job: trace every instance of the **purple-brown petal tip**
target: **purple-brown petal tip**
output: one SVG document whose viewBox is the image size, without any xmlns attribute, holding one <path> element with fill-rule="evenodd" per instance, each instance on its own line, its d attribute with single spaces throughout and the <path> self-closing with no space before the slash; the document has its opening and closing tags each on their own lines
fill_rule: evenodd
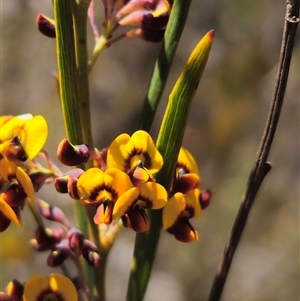
<svg viewBox="0 0 300 301">
<path fill-rule="evenodd" d="M 41 14 L 40 13 L 37 17 L 36 21 L 39 31 L 44 35 L 50 38 L 56 38 L 56 34 L 55 27 L 54 23 L 50 22 L 50 20 Z"/>
</svg>

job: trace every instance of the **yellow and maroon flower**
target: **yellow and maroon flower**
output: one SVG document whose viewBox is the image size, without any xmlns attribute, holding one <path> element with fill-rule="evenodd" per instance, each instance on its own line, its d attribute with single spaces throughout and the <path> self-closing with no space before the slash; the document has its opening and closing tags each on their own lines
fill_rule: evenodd
<svg viewBox="0 0 300 301">
<path fill-rule="evenodd" d="M 25 283 L 23 297 L 23 301 L 37 301 L 41 300 L 58 301 L 74 301 L 78 300 L 78 296 L 76 288 L 72 281 L 68 278 L 63 275 L 59 274 L 52 274 L 48 276 L 40 275 L 35 275 L 29 278 Z"/>
<path fill-rule="evenodd" d="M 0 151 L 3 157 L 7 157 L 7 154 L 10 160 L 16 152 L 15 160 L 18 160 L 18 154 L 16 151 L 16 143 L 8 143 L 2 144 L 18 137 L 17 141 L 19 141 L 17 145 L 20 149 L 20 151 L 24 151 L 28 159 L 32 159 L 40 152 L 44 145 L 48 135 L 48 129 L 47 124 L 43 116 L 38 115 L 34 117 L 30 114 L 23 114 L 11 118 L 2 116 L 1 121 L 2 122 L 0 134 Z"/>
<path fill-rule="evenodd" d="M 4 181 L 17 185 L 22 188 L 26 195 L 33 201 L 34 201 L 35 197 L 34 188 L 32 182 L 30 178 L 24 170 L 13 162 L 9 161 L 5 158 L 3 158 L 0 162 L 0 174 Z"/>
<path fill-rule="evenodd" d="M 95 168 L 89 169 L 80 176 L 77 183 L 77 193 L 81 200 L 85 204 L 89 204 L 96 205 L 97 209 L 94 217 L 94 221 L 97 225 L 101 223 L 110 224 L 112 221 L 112 213 L 114 205 L 117 200 L 122 194 L 128 190 L 133 187 L 133 186 L 129 177 L 127 174 L 115 168 L 108 168 L 104 173 L 101 169 Z"/>
<path fill-rule="evenodd" d="M 121 216 L 123 221 L 124 226 L 131 228 L 137 232 L 143 232 L 149 229 L 149 224 L 147 216 L 144 209 L 161 209 L 166 205 L 167 201 L 167 193 L 164 187 L 158 183 L 152 182 L 147 182 L 137 187 L 133 187 L 120 196 L 117 201 L 113 209 L 113 220 Z"/>
<path fill-rule="evenodd" d="M 108 167 L 112 167 L 128 173 L 131 176 L 139 164 L 142 164 L 143 168 L 147 170 L 151 174 L 155 173 L 160 170 L 163 164 L 163 159 L 161 155 L 156 148 L 151 137 L 147 132 L 141 130 L 134 133 L 131 137 L 127 134 L 122 134 L 117 137 L 111 144 L 108 150 L 107 157 L 107 163 Z"/>
<path fill-rule="evenodd" d="M 188 242 L 198 240 L 198 232 L 194 228 L 189 221 L 189 219 L 194 218 L 201 216 L 202 211 L 199 200 L 200 194 L 200 189 L 194 189 L 185 194 L 179 192 L 175 193 L 167 203 L 163 209 L 162 222 L 163 220 L 163 229 L 166 230 L 175 236 L 176 239 L 183 242 Z"/>
</svg>

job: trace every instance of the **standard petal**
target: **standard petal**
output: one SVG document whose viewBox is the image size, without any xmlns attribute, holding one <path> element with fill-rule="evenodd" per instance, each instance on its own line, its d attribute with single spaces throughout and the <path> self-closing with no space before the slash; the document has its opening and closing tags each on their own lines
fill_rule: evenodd
<svg viewBox="0 0 300 301">
<path fill-rule="evenodd" d="M 20 136 L 22 130 L 25 123 L 29 120 L 33 118 L 34 117 L 30 114 L 22 114 L 24 115 L 19 115 L 12 118 L 8 121 L 1 127 L 0 136 L 0 142 L 3 142 L 11 139 L 15 136 Z"/>
<path fill-rule="evenodd" d="M 47 277 L 43 275 L 38 274 L 31 277 L 26 281 L 24 289 L 23 301 L 34 301 L 38 300 L 38 297 L 42 291 L 47 289 L 49 287 L 48 283 L 48 279 Z"/>
<path fill-rule="evenodd" d="M 56 293 L 56 292 L 62 295 L 65 300 L 77 300 L 78 296 L 76 288 L 72 281 L 68 278 L 63 275 L 59 274 L 51 274 L 48 278 L 49 286 L 52 291 Z"/>
<path fill-rule="evenodd" d="M 129 157 L 130 153 L 128 150 L 128 144 L 130 140 L 130 136 L 128 134 L 124 133 L 120 135 L 110 144 L 107 155 L 107 166 L 109 167 L 116 168 L 120 170 L 124 171 L 128 170 L 126 164 L 128 164 L 125 159 Z"/>
<path fill-rule="evenodd" d="M 79 177 L 77 184 L 78 193 L 80 197 L 84 198 L 88 198 L 92 200 L 94 200 L 95 199 L 97 195 L 95 193 L 103 187 L 104 187 L 104 172 L 101 170 L 97 168 L 90 168 Z"/>
<path fill-rule="evenodd" d="M 163 159 L 161 155 L 156 148 L 153 141 L 151 137 L 147 132 L 140 130 L 134 133 L 131 138 L 133 142 L 134 146 L 135 149 L 140 151 L 143 155 L 145 160 L 143 160 L 144 167 L 148 169 L 150 173 L 154 173 L 161 169 L 161 168 L 163 164 Z"/>
<path fill-rule="evenodd" d="M 40 152 L 44 145 L 46 141 L 48 134 L 48 126 L 46 121 L 43 116 L 39 115 L 37 115 L 25 122 L 23 129 L 21 133 L 20 138 L 26 153 L 29 159 L 33 158 Z"/>
<path fill-rule="evenodd" d="M 163 209 L 162 215 L 163 229 L 165 230 L 169 228 L 174 225 L 177 220 L 184 211 L 186 206 L 185 196 L 181 193 L 176 193 L 167 203 Z"/>
<path fill-rule="evenodd" d="M 194 173 L 198 175 L 200 179 L 199 171 L 196 162 L 194 158 L 188 150 L 183 147 L 181 147 L 179 154 L 177 163 L 177 167 L 183 167 L 186 173 Z"/>
</svg>

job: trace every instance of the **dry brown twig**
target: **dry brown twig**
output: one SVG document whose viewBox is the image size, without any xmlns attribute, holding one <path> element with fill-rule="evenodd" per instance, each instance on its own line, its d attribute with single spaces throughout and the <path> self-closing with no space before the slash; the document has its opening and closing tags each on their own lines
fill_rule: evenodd
<svg viewBox="0 0 300 301">
<path fill-rule="evenodd" d="M 257 154 L 256 160 L 249 176 L 247 186 L 243 196 L 227 243 L 210 291 L 209 301 L 219 301 L 221 297 L 234 254 L 240 240 L 248 218 L 249 213 L 251 209 L 257 193 L 265 177 L 272 167 L 267 161 L 275 133 L 281 111 L 287 82 L 297 28 L 299 21 L 299 4 L 300 0 L 289 0 L 286 4 L 286 10 L 279 62 L 277 76 L 268 116 Z"/>
</svg>

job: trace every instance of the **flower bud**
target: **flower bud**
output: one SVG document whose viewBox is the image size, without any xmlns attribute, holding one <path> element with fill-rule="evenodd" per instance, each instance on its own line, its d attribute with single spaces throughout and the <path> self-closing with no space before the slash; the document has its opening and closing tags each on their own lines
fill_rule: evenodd
<svg viewBox="0 0 300 301">
<path fill-rule="evenodd" d="M 15 279 L 13 279 L 7 286 L 5 289 L 5 292 L 10 299 L 2 299 L 2 297 L 0 294 L 0 301 L 5 300 L 20 301 L 24 300 L 22 298 L 24 290 L 24 285 L 17 280 Z"/>
<path fill-rule="evenodd" d="M 62 210 L 58 207 L 50 205 L 44 201 L 40 199 L 37 199 L 36 202 L 38 209 L 42 216 L 48 220 L 61 223 L 63 225 L 67 227 L 69 227 L 69 223 L 67 219 Z"/>
<path fill-rule="evenodd" d="M 41 251 L 49 249 L 51 249 L 58 243 L 66 236 L 65 230 L 61 227 L 57 227 L 49 228 L 38 227 L 36 230 L 35 235 L 35 239 L 31 240 L 30 243 L 37 251 Z"/>
<path fill-rule="evenodd" d="M 60 162 L 68 166 L 75 166 L 84 163 L 88 162 L 90 160 L 95 159 L 98 155 L 98 153 L 96 149 L 88 145 L 83 144 L 81 145 L 74 145 L 70 143 L 67 139 L 63 139 L 58 146 L 57 155 Z"/>
<path fill-rule="evenodd" d="M 50 38 L 56 38 L 55 24 L 54 20 L 52 20 L 49 18 L 41 14 L 40 13 L 37 17 L 36 22 L 38 26 L 39 31 L 44 35 Z"/>
<path fill-rule="evenodd" d="M 63 261 L 69 257 L 71 251 L 69 247 L 69 243 L 67 239 L 65 239 L 60 242 L 60 243 L 56 245 L 54 250 L 49 254 L 47 260 L 47 264 L 52 267 L 54 267 L 60 265 Z"/>
<path fill-rule="evenodd" d="M 68 231 L 68 237 L 70 249 L 77 255 L 81 254 L 82 252 L 83 245 L 84 241 L 84 237 L 83 233 L 77 228 L 73 227 Z"/>
<path fill-rule="evenodd" d="M 96 267 L 99 265 L 100 261 L 100 257 L 99 252 L 97 247 L 94 243 L 89 240 L 87 240 L 85 239 L 83 244 L 82 253 L 83 256 L 91 266 Z"/>
<path fill-rule="evenodd" d="M 119 21 L 119 25 L 122 26 L 132 26 L 137 27 L 148 30 L 153 30 L 164 29 L 168 23 L 169 15 L 167 12 L 164 12 L 159 15 L 155 16 L 153 13 L 149 12 L 141 11 L 137 11 L 139 12 L 134 12 L 128 15 L 121 20 Z"/>
<path fill-rule="evenodd" d="M 83 172 L 84 174 L 84 171 L 82 169 L 76 168 L 69 171 L 65 174 L 62 176 L 55 179 L 54 184 L 55 187 L 58 192 L 63 193 L 68 193 L 68 183 L 71 177 L 72 178 L 78 179 Z"/>
<path fill-rule="evenodd" d="M 201 191 L 200 198 L 200 205 L 202 209 L 203 209 L 207 208 L 211 201 L 212 194 L 210 190 L 208 188 L 207 190 Z"/>
<path fill-rule="evenodd" d="M 164 36 L 165 31 L 164 29 L 160 30 L 156 30 L 144 29 L 139 28 L 137 29 L 133 29 L 127 32 L 126 35 L 128 37 L 139 38 L 148 42 L 151 42 L 156 43 L 161 42 Z"/>
<path fill-rule="evenodd" d="M 100 256 L 97 252 L 91 251 L 87 251 L 89 252 L 85 252 L 82 254 L 83 256 L 86 260 L 91 266 L 95 267 L 99 266 L 100 262 Z"/>
</svg>

